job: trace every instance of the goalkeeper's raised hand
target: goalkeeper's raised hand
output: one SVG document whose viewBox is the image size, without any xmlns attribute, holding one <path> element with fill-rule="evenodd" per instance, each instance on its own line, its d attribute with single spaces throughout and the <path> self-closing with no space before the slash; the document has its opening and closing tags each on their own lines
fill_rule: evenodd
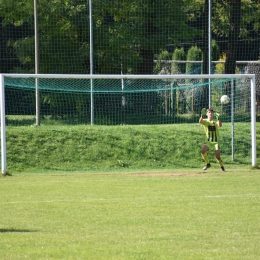
<svg viewBox="0 0 260 260">
<path fill-rule="evenodd" d="M 207 112 L 206 108 L 203 108 L 201 111 L 201 116 L 203 119 L 204 115 L 205 117 Z"/>
<path fill-rule="evenodd" d="M 217 121 L 220 120 L 220 114 L 219 113 L 215 113 L 215 116 Z"/>
</svg>

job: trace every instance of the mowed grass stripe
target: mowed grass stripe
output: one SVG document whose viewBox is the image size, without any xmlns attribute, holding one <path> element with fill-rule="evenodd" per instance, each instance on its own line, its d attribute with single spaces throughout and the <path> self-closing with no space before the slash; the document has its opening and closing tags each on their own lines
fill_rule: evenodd
<svg viewBox="0 0 260 260">
<path fill-rule="evenodd" d="M 21 174 L 10 177 L 1 178 L 1 216 L 0 227 L 1 243 L 0 247 L 1 259 L 257 259 L 260 254 L 259 244 L 260 234 L 259 222 L 260 218 L 259 188 L 260 182 L 258 170 L 251 171 L 247 169 L 236 170 L 225 173 L 217 171 L 200 172 L 186 169 L 185 171 L 171 172 L 114 173 L 104 172 L 89 173 L 33 174 Z"/>
</svg>

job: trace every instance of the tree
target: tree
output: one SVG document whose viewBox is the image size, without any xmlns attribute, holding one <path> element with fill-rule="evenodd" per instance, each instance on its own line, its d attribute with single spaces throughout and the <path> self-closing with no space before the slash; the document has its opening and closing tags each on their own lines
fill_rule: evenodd
<svg viewBox="0 0 260 260">
<path fill-rule="evenodd" d="M 172 60 L 180 60 L 184 61 L 186 60 L 186 56 L 184 48 L 183 47 L 181 48 L 175 48 L 175 49 L 172 56 Z M 185 73 L 185 63 L 172 63 L 171 74 L 180 74 Z"/>
<path fill-rule="evenodd" d="M 169 43 L 176 43 L 183 39 L 192 39 L 197 31 L 186 24 L 187 18 L 182 8 L 183 2 L 176 0 L 125 0 L 121 1 L 106 2 L 98 5 L 103 7 L 95 11 L 99 13 L 93 18 L 101 25 L 96 30 L 96 35 L 101 35 L 106 34 L 108 38 L 106 42 L 111 48 L 105 48 L 105 53 L 100 49 L 96 49 L 102 59 L 109 55 L 112 49 L 114 52 L 117 47 L 117 55 L 122 54 L 122 57 L 118 57 L 123 63 L 123 68 L 127 73 L 131 67 L 133 73 L 142 74 L 152 74 L 154 65 L 154 55 L 161 52 Z M 136 61 L 135 66 L 129 65 L 132 59 Z"/>
<path fill-rule="evenodd" d="M 10 24 L 5 26 L 2 21 L 1 16 L 0 19 L 0 61 L 1 59 L 0 66 L 0 72 L 4 73 L 8 73 L 9 72 L 15 67 L 20 65 L 19 60 L 16 56 L 14 52 L 14 49 L 9 44 L 10 41 L 15 41 L 13 40 L 17 39 L 20 34 L 20 30 L 16 30 L 14 26 Z"/>
<path fill-rule="evenodd" d="M 197 31 L 186 24 L 187 17 L 182 8 L 184 2 L 177 0 L 117 0 L 111 1 L 97 0 L 93 2 L 94 38 L 94 73 L 120 74 L 122 69 L 124 73 L 153 74 L 154 54 L 158 53 L 170 43 L 177 42 L 181 39 L 192 39 Z M 89 17 L 88 3 L 81 0 L 43 0 L 38 3 L 39 50 L 40 58 L 40 73 L 89 73 Z M 29 71 L 34 72 L 34 39 L 32 33 L 34 28 L 33 9 L 33 1 L 25 0 L 21 3 L 14 5 L 12 1 L 2 0 L 0 14 L 6 24 L 12 24 L 17 27 L 22 26 L 26 21 L 29 25 L 26 36 L 11 42 L 11 46 L 16 50 L 16 54 Z"/>
<path fill-rule="evenodd" d="M 228 46 L 227 53 L 226 57 L 227 57 L 225 65 L 225 74 L 235 74 L 237 57 L 238 49 L 238 42 L 240 31 L 241 10 L 241 0 L 231 0 L 230 3 L 229 10 L 230 16 L 228 40 Z"/>
<path fill-rule="evenodd" d="M 181 42 L 195 41 L 202 39 L 204 31 L 204 47 L 200 46 L 204 54 L 204 68 L 206 68 L 207 42 L 207 29 L 206 8 L 208 0 L 106 0 L 94 0 L 93 4 L 94 36 L 94 73 L 112 74 L 127 73 L 149 74 L 153 73 L 153 63 L 154 55 L 159 53 L 169 44 L 177 45 Z M 89 73 L 89 12 L 88 1 L 76 0 L 40 0 L 38 4 L 38 21 L 40 41 L 40 73 Z M 18 37 L 4 38 L 0 47 L 8 45 L 9 50 L 13 50 L 20 62 L 12 65 L 18 67 L 9 69 L 16 72 L 34 72 L 34 32 L 33 1 L 29 0 L 20 1 L 1 0 L 0 15 L 2 19 L 3 30 L 19 31 Z M 212 26 L 213 36 L 233 40 L 238 31 L 236 26 L 234 33 L 230 33 L 231 5 L 237 6 L 240 0 L 212 0 Z M 240 38 L 251 40 L 259 34 L 259 27 L 260 3 L 256 0 L 241 0 Z M 230 46 L 230 50 L 227 54 L 227 61 L 237 47 L 238 51 L 241 46 Z M 234 17 L 234 22 L 238 25 L 238 18 Z"/>
<path fill-rule="evenodd" d="M 39 39 L 40 73 L 87 73 L 88 69 L 84 62 L 88 53 L 89 47 L 88 41 L 89 37 L 88 24 L 88 9 L 86 9 L 86 4 L 82 4 L 81 0 L 61 0 L 51 1 L 43 0 L 38 2 L 38 17 Z M 22 31 L 21 36 L 17 39 L 10 39 L 7 44 L 15 50 L 17 56 L 22 64 L 22 66 L 16 68 L 15 72 L 34 72 L 34 16 L 33 1 L 26 0 L 15 4 L 15 6 L 13 1 L 2 0 L 0 11 L 0 15 L 3 19 L 4 26 L 12 25 L 16 30 L 20 29 Z M 25 23 L 28 26 L 25 28 Z"/>
<path fill-rule="evenodd" d="M 203 57 L 203 53 L 202 53 L 201 49 L 196 46 L 192 46 L 188 51 L 187 56 L 187 60 L 190 61 L 201 61 Z M 200 74 L 198 73 L 197 73 L 198 65 L 193 63 L 187 63 L 186 66 L 186 73 L 189 74 Z M 199 67 L 199 68 L 201 72 L 200 65 Z"/>
<path fill-rule="evenodd" d="M 157 61 L 154 67 L 154 74 L 171 74 L 170 71 L 171 71 L 169 63 L 166 62 L 170 60 L 171 60 L 170 54 L 167 50 L 163 50 L 160 54 L 156 56 L 156 59 Z"/>
<path fill-rule="evenodd" d="M 226 56 L 225 73 L 229 74 L 235 73 L 236 69 L 235 61 L 239 59 L 242 55 L 243 50 L 243 46 L 242 42 L 245 41 L 249 42 L 254 40 L 254 39 L 259 37 L 260 27 L 259 17 L 260 11 L 260 3 L 256 0 L 252 1 L 244 0 L 215 0 L 212 9 L 212 13 L 214 14 L 212 24 L 212 29 L 215 35 L 220 36 L 225 40 L 227 39 Z"/>
<path fill-rule="evenodd" d="M 171 99 L 172 101 L 171 106 L 173 113 L 179 113 L 181 109 L 180 106 L 179 98 L 181 90 L 180 90 L 175 89 L 171 91 Z M 172 74 L 184 74 L 185 72 L 186 64 L 184 63 L 172 63 L 172 65 L 171 70 Z M 175 49 L 172 56 L 172 60 L 181 60 L 185 61 L 186 59 L 186 54 L 183 47 L 181 48 L 175 48 Z M 177 83 L 173 83 L 176 85 L 177 85 Z"/>
</svg>

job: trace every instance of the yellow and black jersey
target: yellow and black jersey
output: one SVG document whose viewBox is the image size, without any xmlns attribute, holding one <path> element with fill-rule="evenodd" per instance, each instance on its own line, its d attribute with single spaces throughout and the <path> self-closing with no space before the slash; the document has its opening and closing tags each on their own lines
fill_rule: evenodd
<svg viewBox="0 0 260 260">
<path fill-rule="evenodd" d="M 207 120 L 209 119 L 203 119 L 203 123 L 204 130 L 206 134 L 207 141 L 212 142 L 219 142 L 219 127 L 217 123 L 218 122 L 212 121 Z"/>
</svg>

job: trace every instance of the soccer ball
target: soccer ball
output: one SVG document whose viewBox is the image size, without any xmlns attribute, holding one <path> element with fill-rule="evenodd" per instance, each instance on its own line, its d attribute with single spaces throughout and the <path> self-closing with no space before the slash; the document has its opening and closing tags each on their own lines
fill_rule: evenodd
<svg viewBox="0 0 260 260">
<path fill-rule="evenodd" d="M 230 102 L 230 98 L 226 95 L 222 95 L 224 96 L 221 96 L 220 101 L 222 104 L 228 104 Z"/>
</svg>

